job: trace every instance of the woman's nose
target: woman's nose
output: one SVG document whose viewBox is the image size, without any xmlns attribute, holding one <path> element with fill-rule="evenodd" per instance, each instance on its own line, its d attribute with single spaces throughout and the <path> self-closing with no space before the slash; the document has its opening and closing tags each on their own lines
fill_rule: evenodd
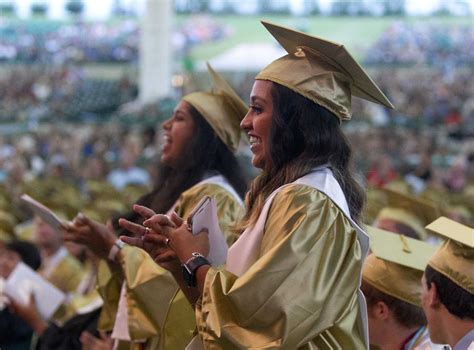
<svg viewBox="0 0 474 350">
<path fill-rule="evenodd" d="M 165 120 L 162 125 L 162 128 L 167 131 L 170 129 L 171 125 L 171 118 L 168 118 L 170 119 Z"/>
<path fill-rule="evenodd" d="M 249 109 L 249 110 L 245 116 L 242 120 L 240 124 L 240 127 L 245 130 L 247 130 L 251 129 L 252 123 L 251 117 L 250 114 L 251 109 Z"/>
</svg>

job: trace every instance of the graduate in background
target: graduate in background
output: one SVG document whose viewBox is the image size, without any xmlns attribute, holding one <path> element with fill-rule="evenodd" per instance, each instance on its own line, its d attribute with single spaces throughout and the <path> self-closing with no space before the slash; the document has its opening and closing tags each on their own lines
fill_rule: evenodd
<svg viewBox="0 0 474 350">
<path fill-rule="evenodd" d="M 63 233 L 52 227 L 37 216 L 35 216 L 34 223 L 34 241 L 40 251 L 42 258 L 42 264 L 38 271 L 39 274 L 62 291 L 66 293 L 74 292 L 81 282 L 83 275 L 83 268 L 80 262 L 68 252 L 64 244 Z"/>
<path fill-rule="evenodd" d="M 370 245 L 372 253 L 368 257 L 364 265 L 362 276 L 362 290 L 367 301 L 369 328 L 369 338 L 371 346 L 384 350 L 428 350 L 437 349 L 442 350 L 442 346 L 438 346 L 431 343 L 426 325 L 427 321 L 421 306 L 421 295 L 422 289 L 420 281 L 428 261 L 437 248 L 424 242 L 406 237 L 402 235 L 368 226 L 367 231 L 370 237 Z"/>
<path fill-rule="evenodd" d="M 250 137 L 253 165 L 264 171 L 253 182 L 246 198 L 247 212 L 237 229 L 243 233 L 229 250 L 226 266 L 222 268 L 211 267 L 205 258 L 209 253 L 207 233 L 192 235 L 177 216 L 172 217 L 173 222 L 166 221 L 166 216 L 158 215 L 143 223 L 152 229 L 152 235 L 162 234 L 170 239 L 170 246 L 176 255 L 175 265 L 183 264 L 183 276 L 191 290 L 197 290 L 199 297 L 196 306 L 197 329 L 204 349 L 276 348 L 281 349 L 367 349 L 368 345 L 365 301 L 359 289 L 362 267 L 368 248 L 368 237 L 358 225 L 363 205 L 363 194 L 349 168 L 351 150 L 341 130 L 340 123 L 351 118 L 351 97 L 355 95 L 391 108 L 391 104 L 375 84 L 341 45 L 265 22 L 265 26 L 289 54 L 273 62 L 257 75 L 250 98 L 252 106 L 240 125 Z M 190 349 L 199 346 L 199 339 L 194 339 Z M 168 269 L 172 263 L 167 256 L 165 262 Z"/>
<path fill-rule="evenodd" d="M 422 305 L 427 317 L 431 340 L 436 343 L 445 343 L 450 345 L 453 350 L 474 350 L 474 229 L 466 226 L 444 217 L 440 217 L 425 228 L 430 231 L 447 239 L 429 261 L 422 279 Z"/>
<path fill-rule="evenodd" d="M 403 193 L 389 188 L 385 188 L 380 191 L 384 194 L 387 205 L 380 210 L 376 217 L 373 225 L 381 229 L 405 235 L 405 236 L 421 240 L 427 240 L 429 237 L 424 227 L 440 215 L 440 211 L 434 202 L 426 199 L 418 198 L 415 196 L 407 193 Z"/>
<path fill-rule="evenodd" d="M 152 209 L 135 206 L 137 213 L 121 221 L 123 227 L 140 236 L 144 235 L 146 228 L 138 224 L 156 212 L 176 212 L 185 218 L 205 195 L 212 196 L 216 200 L 220 226 L 230 244 L 235 238 L 228 229 L 242 213 L 242 197 L 246 189 L 246 181 L 234 155 L 240 143 L 240 122 L 248 108 L 230 86 L 209 66 L 209 72 L 214 83 L 213 90 L 208 92 L 197 92 L 184 96 L 175 109 L 172 117 L 163 123 L 164 135 L 159 180 L 155 190 L 138 200 L 138 204 L 144 205 Z M 98 285 L 105 302 L 99 326 L 103 330 L 112 330 L 112 337 L 118 341 L 119 348 L 132 348 L 137 345 L 152 349 L 182 349 L 191 339 L 195 326 L 195 319 L 193 309 L 179 289 L 172 275 L 153 261 L 155 249 L 150 250 L 151 256 L 140 248 L 153 247 L 140 237 L 123 240 L 136 244 L 139 248 L 124 244 L 105 226 L 84 217 L 75 219 L 76 225 L 69 228 L 66 234 L 69 239 L 86 245 L 108 262 L 108 266 L 101 265 Z M 165 244 L 161 240 L 156 246 L 158 250 Z"/>
</svg>

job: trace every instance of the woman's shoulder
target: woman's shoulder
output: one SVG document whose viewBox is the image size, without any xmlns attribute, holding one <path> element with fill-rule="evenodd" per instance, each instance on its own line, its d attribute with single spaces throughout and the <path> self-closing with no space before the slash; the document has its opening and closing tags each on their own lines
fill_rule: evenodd
<svg viewBox="0 0 474 350">
<path fill-rule="evenodd" d="M 330 212 L 337 215 L 341 214 L 344 216 L 343 212 L 335 202 L 326 194 L 319 189 L 306 184 L 292 183 L 284 186 L 276 193 L 271 205 L 270 212 L 276 208 L 288 208 L 285 210 L 298 209 L 302 213 L 314 212 L 319 213 L 324 212 Z"/>
<path fill-rule="evenodd" d="M 217 199 L 220 198 L 227 198 L 238 201 L 234 194 L 224 187 L 218 184 L 209 182 L 205 182 L 203 183 L 198 183 L 182 193 L 182 199 L 188 199 L 199 198 L 199 200 L 204 196 L 211 196 Z"/>
<path fill-rule="evenodd" d="M 209 196 L 215 199 L 218 209 L 237 211 L 241 210 L 242 203 L 228 190 L 222 186 L 214 183 L 201 183 L 194 186 L 183 192 L 180 197 L 177 204 L 177 211 L 181 216 L 186 217 L 199 202 L 204 196 Z"/>
<path fill-rule="evenodd" d="M 287 200 L 291 198 L 302 200 L 306 200 L 311 201 L 318 199 L 323 200 L 331 200 L 327 195 L 318 189 L 312 186 L 305 184 L 295 183 L 291 183 L 285 185 L 281 187 L 275 195 L 274 201 L 283 200 Z"/>
</svg>

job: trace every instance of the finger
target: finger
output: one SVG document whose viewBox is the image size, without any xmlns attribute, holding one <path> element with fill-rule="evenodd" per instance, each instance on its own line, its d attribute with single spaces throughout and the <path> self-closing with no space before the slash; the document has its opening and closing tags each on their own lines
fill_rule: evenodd
<svg viewBox="0 0 474 350">
<path fill-rule="evenodd" d="M 80 336 L 80 340 L 83 345 L 90 346 L 91 342 L 92 342 L 92 338 L 93 336 L 87 331 L 83 331 Z"/>
<path fill-rule="evenodd" d="M 76 225 L 85 225 L 87 220 L 87 217 L 81 212 L 79 212 L 73 220 L 73 224 Z"/>
<path fill-rule="evenodd" d="M 174 224 L 178 227 L 182 225 L 184 221 L 183 219 L 178 216 L 176 212 L 173 211 L 171 215 L 171 219 Z"/>
<path fill-rule="evenodd" d="M 69 242 L 79 243 L 78 242 L 78 237 L 74 234 L 67 232 L 66 231 L 63 235 L 64 241 Z"/>
<path fill-rule="evenodd" d="M 59 227 L 62 231 L 68 231 L 73 225 L 73 223 L 69 221 L 61 221 Z"/>
<path fill-rule="evenodd" d="M 150 243 L 163 245 L 167 245 L 168 241 L 169 243 L 169 238 L 168 238 L 165 236 L 157 234 L 146 234 L 148 235 L 144 236 L 143 241 Z"/>
<path fill-rule="evenodd" d="M 143 248 L 143 241 L 142 239 L 138 237 L 120 236 L 120 240 L 127 244 L 141 248 Z"/>
<path fill-rule="evenodd" d="M 145 234 L 146 232 L 146 228 L 143 226 L 132 222 L 126 219 L 120 218 L 119 221 L 119 225 L 123 228 L 139 236 L 141 236 Z"/>
<path fill-rule="evenodd" d="M 176 227 L 176 226 L 171 220 L 169 216 L 162 214 L 156 214 L 151 218 L 144 221 L 143 224 L 144 226 L 149 227 L 153 229 L 160 234 L 163 229 L 163 226 L 167 226 Z"/>
<path fill-rule="evenodd" d="M 136 204 L 134 205 L 133 206 L 133 210 L 145 219 L 149 219 L 150 218 L 156 214 L 153 210 L 147 207 Z"/>
<path fill-rule="evenodd" d="M 100 339 L 104 340 L 108 340 L 109 337 L 108 336 L 105 331 L 99 331 L 99 333 Z"/>
<path fill-rule="evenodd" d="M 177 259 L 177 256 L 175 252 L 171 250 L 167 250 L 167 251 L 155 256 L 154 261 L 159 264 L 159 263 L 163 263 L 171 261 Z"/>
</svg>

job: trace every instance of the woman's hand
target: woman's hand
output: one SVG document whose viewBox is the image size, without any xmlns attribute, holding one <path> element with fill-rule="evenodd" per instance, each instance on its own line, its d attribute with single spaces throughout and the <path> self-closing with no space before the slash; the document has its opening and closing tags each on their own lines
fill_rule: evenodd
<svg viewBox="0 0 474 350">
<path fill-rule="evenodd" d="M 7 250 L 3 250 L 0 254 L 0 277 L 7 279 L 11 273 L 15 268 L 20 261 L 21 263 L 21 260 L 18 254 L 14 252 Z"/>
<path fill-rule="evenodd" d="M 31 295 L 30 300 L 28 304 L 24 305 L 16 301 L 12 298 L 10 301 L 9 306 L 10 312 L 16 315 L 22 319 L 34 330 L 37 335 L 42 335 L 47 328 L 47 323 L 43 320 L 39 314 L 33 295 Z"/>
<path fill-rule="evenodd" d="M 119 221 L 119 225 L 123 228 L 133 233 L 133 237 L 127 236 L 121 236 L 120 239 L 127 244 L 135 246 L 145 250 L 147 252 L 153 257 L 162 249 L 165 248 L 166 237 L 162 237 L 158 235 L 152 239 L 145 239 L 145 237 L 149 235 L 155 233 L 149 228 L 144 226 L 130 221 L 122 218 Z M 152 210 L 146 207 L 138 205 L 134 205 L 133 210 L 144 218 L 145 220 L 150 218 L 157 214 Z"/>
<path fill-rule="evenodd" d="M 87 331 L 81 332 L 80 340 L 83 350 L 109 350 L 113 349 L 113 339 L 102 331 L 99 334 L 100 338 L 95 337 L 94 335 Z"/>
<path fill-rule="evenodd" d="M 155 216 L 145 221 L 144 225 L 151 228 L 153 231 L 158 232 L 163 236 L 169 239 L 168 245 L 174 252 L 181 263 L 185 263 L 192 255 L 193 252 L 197 252 L 206 257 L 209 253 L 209 241 L 208 234 L 204 232 L 194 235 L 188 230 L 188 225 L 184 223 L 183 219 L 179 218 L 176 213 L 172 213 L 171 218 Z M 170 253 L 162 253 L 153 258 L 159 263 L 166 260 L 170 257 Z M 167 220 L 171 221 L 174 225 L 162 225 Z"/>
<path fill-rule="evenodd" d="M 62 227 L 64 232 L 64 237 L 66 241 L 69 241 L 87 246 L 94 254 L 101 258 L 106 259 L 113 245 L 117 238 L 115 234 L 106 226 L 90 219 L 81 213 L 79 213 L 73 221 L 72 224 L 66 224 Z"/>
</svg>

